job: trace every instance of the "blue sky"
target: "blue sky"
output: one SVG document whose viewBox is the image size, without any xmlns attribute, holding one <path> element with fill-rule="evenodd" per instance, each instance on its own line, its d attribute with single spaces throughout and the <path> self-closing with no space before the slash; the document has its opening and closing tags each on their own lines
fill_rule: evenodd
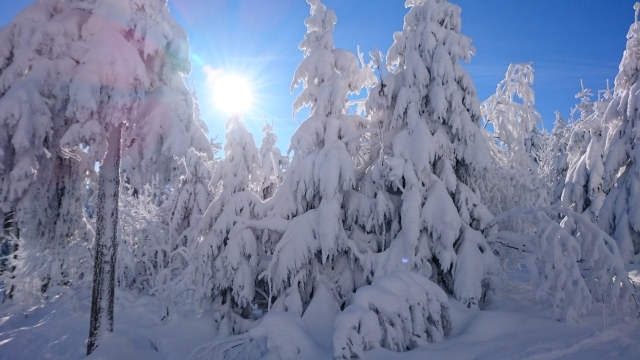
<svg viewBox="0 0 640 360">
<path fill-rule="evenodd" d="M 536 72 L 536 107 L 542 115 L 547 129 L 552 125 L 556 109 L 569 118 L 570 108 L 578 101 L 573 97 L 580 89 L 580 78 L 595 92 L 606 87 L 606 79 L 614 80 L 625 45 L 627 32 L 634 18 L 634 0 L 529 0 L 525 1 L 503 0 L 459 0 L 454 2 L 462 7 L 462 32 L 473 40 L 477 53 L 466 67 L 475 83 L 482 101 L 491 95 L 510 63 L 533 61 Z M 288 93 L 293 73 L 303 56 L 297 47 L 306 30 L 303 22 L 309 13 L 309 6 L 302 0 L 169 0 L 172 13 L 188 32 L 191 44 L 193 68 L 191 79 L 196 85 L 203 117 L 209 126 L 210 135 L 224 137 L 225 113 L 216 108 L 206 74 L 221 72 L 238 73 L 248 78 L 254 88 L 255 106 L 245 116 L 246 123 L 255 136 L 259 147 L 263 115 L 275 122 L 275 129 L 281 139 L 278 144 L 284 151 L 288 147 L 289 139 L 299 122 L 291 120 L 291 104 L 296 96 Z M 325 4 L 336 12 L 338 17 L 334 38 L 335 45 L 355 52 L 358 45 L 366 55 L 375 45 L 385 53 L 391 44 L 393 31 L 401 30 L 405 13 L 404 0 L 324 0 Z M 31 2 L 26 0 L 3 0 L 0 6 L 0 25 L 7 24 L 17 12 Z"/>
</svg>

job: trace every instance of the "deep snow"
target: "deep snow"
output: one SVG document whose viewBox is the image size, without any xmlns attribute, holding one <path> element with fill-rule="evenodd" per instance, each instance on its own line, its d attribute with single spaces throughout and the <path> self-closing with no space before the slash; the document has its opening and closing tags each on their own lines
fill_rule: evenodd
<svg viewBox="0 0 640 360">
<path fill-rule="evenodd" d="M 640 359 L 640 319 L 631 317 L 623 319 L 604 313 L 599 303 L 592 306 L 581 324 L 569 324 L 553 320 L 552 308 L 545 302 L 536 302 L 533 290 L 526 283 L 526 270 L 511 273 L 502 290 L 494 294 L 487 307 L 481 311 L 468 309 L 454 299 L 450 299 L 453 328 L 443 342 L 427 344 L 407 353 L 394 353 L 384 349 L 377 349 L 366 353 L 365 359 L 556 359 Z M 213 319 L 205 312 L 200 314 L 186 313 L 171 322 L 163 323 L 163 311 L 158 301 L 152 297 L 138 297 L 118 291 L 116 299 L 115 329 L 88 359 L 187 359 L 194 349 L 213 340 L 215 336 Z M 79 359 L 85 356 L 89 319 L 90 298 L 88 292 L 70 292 L 45 303 L 27 306 L 4 304 L 0 306 L 0 359 Z M 318 351 L 325 349 L 326 353 L 315 354 L 317 358 L 332 359 L 331 347 L 317 347 Z M 631 270 L 630 275 L 640 285 L 639 270 Z"/>
</svg>

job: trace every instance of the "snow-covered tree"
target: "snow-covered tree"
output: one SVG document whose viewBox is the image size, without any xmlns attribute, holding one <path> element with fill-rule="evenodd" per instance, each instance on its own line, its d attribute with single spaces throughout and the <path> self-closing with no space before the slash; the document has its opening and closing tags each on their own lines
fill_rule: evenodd
<svg viewBox="0 0 640 360">
<path fill-rule="evenodd" d="M 255 297 L 260 265 L 263 269 L 264 252 L 253 231 L 246 226 L 245 222 L 255 218 L 254 212 L 255 204 L 262 202 L 256 192 L 260 191 L 260 157 L 252 136 L 238 115 L 232 115 L 226 123 L 227 133 L 224 147 L 225 157 L 217 165 L 210 184 L 216 191 L 215 198 L 205 211 L 198 227 L 201 240 L 198 244 L 192 261 L 195 261 L 194 278 L 195 284 L 195 301 L 212 303 L 220 333 L 225 334 L 239 333 L 248 330 L 248 324 L 253 315 L 251 311 Z"/>
<path fill-rule="evenodd" d="M 75 160 L 87 157 L 81 149 L 66 151 L 60 148 L 58 141 L 73 122 L 64 115 L 69 98 L 69 84 L 82 48 L 77 46 L 82 23 L 86 21 L 88 13 L 79 9 L 71 10 L 69 5 L 47 0 L 34 3 L 17 15 L 11 23 L 0 30 L 0 126 L 3 130 L 0 135 L 0 206 L 2 212 L 12 214 L 18 240 L 26 243 L 25 250 L 32 249 L 35 253 L 27 257 L 36 263 L 26 265 L 22 260 L 15 264 L 18 268 L 24 265 L 38 273 L 42 291 L 56 292 L 59 285 L 70 285 L 83 276 L 75 270 L 83 267 L 71 263 L 71 257 L 67 257 L 65 249 L 71 246 L 88 246 L 93 236 L 83 216 L 82 193 L 85 177 L 93 172 L 93 166 L 87 166 Z"/>
<path fill-rule="evenodd" d="M 619 72 L 615 80 L 614 98 L 606 109 L 603 121 L 608 130 L 604 147 L 603 166 L 600 170 L 603 177 L 602 187 L 606 197 L 598 214 L 598 223 L 601 228 L 617 240 L 622 254 L 626 262 L 639 262 L 640 249 L 640 147 L 636 146 L 638 140 L 636 134 L 636 124 L 640 118 L 639 113 L 638 91 L 640 84 L 638 77 L 640 66 L 640 24 L 638 17 L 640 10 L 640 3 L 636 3 L 634 7 L 636 20 L 628 32 L 626 49 L 619 67 Z"/>
<path fill-rule="evenodd" d="M 534 107 L 535 103 L 534 91 L 531 87 L 534 81 L 534 70 L 531 63 L 524 63 L 520 64 L 510 64 L 504 79 L 498 84 L 496 92 L 482 103 L 482 113 L 486 127 L 489 123 L 493 128 L 493 135 L 496 140 L 497 148 L 504 151 L 505 161 L 514 167 L 528 168 L 533 171 L 537 169 L 536 163 L 537 127 L 541 120 L 541 116 Z"/>
<path fill-rule="evenodd" d="M 478 307 L 496 269 L 496 259 L 481 232 L 493 217 L 474 190 L 473 178 L 490 164 L 491 156 L 480 125 L 481 117 L 480 106 L 475 88 L 469 76 L 459 64 L 459 60 L 468 61 L 474 50 L 470 39 L 461 34 L 460 8 L 445 1 L 407 1 L 410 10 L 405 19 L 403 31 L 394 33 L 394 42 L 387 55 L 389 74 L 383 77 L 380 84 L 371 91 L 367 104 L 368 112 L 381 129 L 381 157 L 358 186 L 368 198 L 362 197 L 350 205 L 350 215 L 360 230 L 352 234 L 370 241 L 357 252 L 367 277 L 376 278 L 396 269 L 408 269 L 433 279 L 468 307 Z"/>
<path fill-rule="evenodd" d="M 535 94 L 532 88 L 534 77 L 532 63 L 510 65 L 503 80 L 498 84 L 496 92 L 482 103 L 481 107 L 485 129 L 490 126 L 492 131 L 484 131 L 488 138 L 495 166 L 479 176 L 483 178 L 481 185 L 483 198 L 491 210 L 497 213 L 515 206 L 533 206 L 546 205 L 548 201 L 546 186 L 538 177 L 544 136 L 538 129 L 541 118 L 535 107 Z"/>
<path fill-rule="evenodd" d="M 169 236 L 167 220 L 162 205 L 166 202 L 169 195 L 165 189 L 161 189 L 160 183 L 157 179 L 137 189 L 125 184 L 121 192 L 119 204 L 119 229 L 118 233 L 119 241 L 116 272 L 116 286 L 122 289 L 135 290 L 145 293 L 152 293 L 155 289 L 157 274 L 161 272 L 167 265 L 164 259 L 168 258 L 167 251 Z"/>
<path fill-rule="evenodd" d="M 83 224 L 82 191 L 85 177 L 100 161 L 95 248 L 97 270 L 94 274 L 96 293 L 92 323 L 88 352 L 96 346 L 98 332 L 112 327 L 113 293 L 120 162 L 122 152 L 132 160 L 126 163 L 150 176 L 175 156 L 183 156 L 191 145 L 206 152 L 207 139 L 194 121 L 191 96 L 182 83 L 181 73 L 189 72 L 188 51 L 185 33 L 169 15 L 166 1 L 73 1 L 63 2 L 43 0 L 36 3 L 17 16 L 13 23 L 2 29 L 1 70 L 2 83 L 0 111 L 4 130 L 0 138 L 2 165 L 2 207 L 17 214 L 17 218 L 32 217 L 22 236 L 37 239 L 57 239 L 52 251 L 62 251 L 62 244 L 91 238 L 89 227 Z M 55 263 L 56 256 L 49 256 L 53 260 L 51 273 L 58 272 L 61 265 Z M 121 142 L 122 130 L 125 139 L 123 151 Z"/>
<path fill-rule="evenodd" d="M 538 299 L 550 301 L 553 305 L 554 316 L 559 320 L 570 322 L 578 322 L 581 315 L 597 300 L 614 312 L 623 313 L 631 308 L 634 289 L 628 277 L 622 257 L 614 240 L 596 226 L 589 217 L 557 204 L 551 207 L 517 207 L 501 213 L 493 220 L 492 226 L 514 218 L 532 225 L 527 232 L 516 233 L 508 231 L 500 231 L 490 236 L 489 241 L 497 246 L 507 246 L 520 252 L 523 256 L 523 262 L 531 276 L 531 283 Z"/>
<path fill-rule="evenodd" d="M 270 126 L 266 121 L 262 129 L 264 136 L 259 150 L 262 169 L 261 190 L 261 196 L 263 200 L 270 199 L 284 179 L 284 175 L 289 163 L 288 157 L 282 155 L 280 151 L 275 145 L 278 139 L 273 130 L 273 121 Z"/>
<path fill-rule="evenodd" d="M 562 194 L 569 165 L 568 159 L 569 155 L 567 152 L 571 130 L 567 125 L 566 121 L 560 113 L 556 111 L 556 119 L 551 133 L 545 137 L 540 154 L 540 161 L 538 173 L 542 181 L 546 186 L 550 203 L 553 204 L 561 200 Z"/>
<path fill-rule="evenodd" d="M 595 106 L 592 100 L 593 93 L 591 89 L 585 88 L 583 80 L 581 80 L 581 90 L 575 96 L 576 99 L 580 99 L 580 103 L 575 106 L 571 112 L 571 118 L 573 122 L 581 121 L 589 117 L 594 112 Z M 580 114 L 578 119 L 575 118 L 575 114 Z"/>
<path fill-rule="evenodd" d="M 397 270 L 373 280 L 373 284 L 358 289 L 351 304 L 336 319 L 334 338 L 334 355 L 336 359 L 346 359 L 361 358 L 366 350 L 382 347 L 395 351 L 404 351 L 429 342 L 438 342 L 444 340 L 444 336 L 451 327 L 447 295 L 442 289 L 425 277 L 409 271 Z"/>
<path fill-rule="evenodd" d="M 607 191 L 603 186 L 604 178 L 604 158 L 605 144 L 608 129 L 603 122 L 604 110 L 608 105 L 611 99 L 605 96 L 596 103 L 591 102 L 592 92 L 581 83 L 581 91 L 575 96 L 582 100 L 571 112 L 580 114 L 579 118 L 573 122 L 569 140 L 566 148 L 568 167 L 561 199 L 564 205 L 570 207 L 578 213 L 586 213 L 595 222 Z"/>
<path fill-rule="evenodd" d="M 277 242 L 267 275 L 271 283 L 274 299 L 288 303 L 290 299 L 298 299 L 300 306 L 296 311 L 300 314 L 310 303 L 313 289 L 318 286 L 327 286 L 342 301 L 355 290 L 353 268 L 348 265 L 351 261 L 346 248 L 345 217 L 342 205 L 346 195 L 356 184 L 356 165 L 360 156 L 361 136 L 370 131 L 367 119 L 347 112 L 349 94 L 357 94 L 364 87 L 373 83 L 376 79 L 369 67 L 361 68 L 358 58 L 353 53 L 334 47 L 332 33 L 337 19 L 335 13 L 317 0 L 307 0 L 311 8 L 311 16 L 306 19 L 307 32 L 299 46 L 305 56 L 294 74 L 292 90 L 301 83 L 302 88 L 293 105 L 294 113 L 306 106 L 310 106 L 310 115 L 294 133 L 289 150 L 295 151 L 284 181 L 275 196 L 262 207 L 261 223 L 255 225 L 268 231 L 268 236 Z"/>
<path fill-rule="evenodd" d="M 175 318 L 176 310 L 187 309 L 200 309 L 194 296 L 198 293 L 194 281 L 196 269 L 196 251 L 199 243 L 198 226 L 202 217 L 214 197 L 209 185 L 215 163 L 205 155 L 190 149 L 185 159 L 186 173 L 177 186 L 169 186 L 159 180 L 160 174 L 153 181 L 138 188 L 125 184 L 125 191 L 120 200 L 120 222 L 118 256 L 116 272 L 116 285 L 124 289 L 132 289 L 155 296 L 164 308 L 163 320 L 167 321 Z"/>
</svg>

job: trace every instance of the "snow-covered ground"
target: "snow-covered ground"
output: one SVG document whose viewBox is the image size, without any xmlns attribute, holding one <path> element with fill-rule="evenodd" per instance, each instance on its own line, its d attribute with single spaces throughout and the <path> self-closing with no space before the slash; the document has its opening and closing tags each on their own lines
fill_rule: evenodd
<svg viewBox="0 0 640 360">
<path fill-rule="evenodd" d="M 624 319 L 605 314 L 600 304 L 593 305 L 581 324 L 567 324 L 553 320 L 549 304 L 536 301 L 530 287 L 522 281 L 525 276 L 516 272 L 483 311 L 469 310 L 451 298 L 453 327 L 444 342 L 430 344 L 406 353 L 394 353 L 382 348 L 366 353 L 365 359 L 581 359 L 640 359 L 640 319 L 632 317 Z M 213 319 L 205 313 L 197 317 L 193 314 L 183 314 L 182 318 L 163 323 L 163 309 L 153 297 L 138 298 L 120 291 L 116 300 L 115 330 L 88 359 L 187 359 L 195 348 L 213 340 L 215 336 Z M 26 306 L 3 304 L 0 308 L 0 359 L 79 359 L 84 357 L 89 323 L 89 294 L 70 292 L 45 304 Z M 326 347 L 326 354 L 316 354 L 318 358 L 332 359 L 330 348 Z M 640 280 L 637 270 L 630 273 Z"/>
</svg>

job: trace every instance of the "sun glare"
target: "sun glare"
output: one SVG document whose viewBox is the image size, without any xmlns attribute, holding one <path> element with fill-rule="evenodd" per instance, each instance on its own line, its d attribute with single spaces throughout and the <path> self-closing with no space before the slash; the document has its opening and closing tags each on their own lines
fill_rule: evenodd
<svg viewBox="0 0 640 360">
<path fill-rule="evenodd" d="M 246 79 L 236 75 L 223 75 L 215 81 L 213 95 L 217 106 L 228 113 L 240 113 L 248 109 L 252 101 L 251 87 Z"/>
</svg>

